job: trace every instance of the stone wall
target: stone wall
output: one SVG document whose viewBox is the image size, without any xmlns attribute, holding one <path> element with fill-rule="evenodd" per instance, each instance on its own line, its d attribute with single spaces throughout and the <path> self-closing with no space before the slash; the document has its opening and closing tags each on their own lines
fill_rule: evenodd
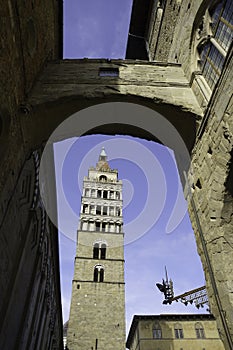
<svg viewBox="0 0 233 350">
<path fill-rule="evenodd" d="M 58 249 L 58 234 L 56 229 L 49 220 L 40 198 L 39 189 L 39 176 L 40 153 L 35 151 L 32 156 L 27 160 L 21 172 L 10 200 L 6 214 L 2 219 L 1 225 L 0 248 L 1 263 L 0 268 L 0 287 L 1 291 L 0 310 L 1 323 L 0 334 L 0 349 L 62 349 L 62 325 L 59 270 Z"/>
<path fill-rule="evenodd" d="M 47 61 L 52 59 L 61 58 L 62 54 L 62 43 L 61 32 L 58 27 L 61 25 L 62 11 L 61 4 L 54 0 L 50 1 L 43 0 L 39 1 L 8 0 L 2 2 L 0 12 L 2 24 L 0 29 L 1 41 L 0 74 L 1 85 L 0 90 L 0 135 L 4 142 L 0 152 L 1 160 L 6 160 L 5 164 L 2 168 L 2 173 L 0 185 L 0 192 L 10 173 L 14 184 L 25 159 L 24 139 L 20 125 L 20 109 L 26 113 L 28 112 L 25 106 L 25 100 L 36 79 Z M 30 155 L 31 149 L 26 157 Z M 12 188 L 7 189 L 11 192 Z"/>
<path fill-rule="evenodd" d="M 183 1 L 175 0 L 168 1 L 158 1 L 159 5 L 156 12 L 152 13 L 154 25 L 153 28 L 153 32 L 152 36 L 149 41 L 150 51 L 151 60 L 158 62 L 168 62 L 169 60 L 169 56 L 174 34 L 174 29 L 176 26 L 177 20 L 180 14 L 181 2 Z M 179 62 L 177 60 L 173 60 L 169 62 Z"/>
<path fill-rule="evenodd" d="M 0 226 L 1 230 L 0 241 L 1 258 L 0 271 L 0 283 L 1 289 L 0 312 L 1 319 L 0 334 L 0 349 L 24 349 L 28 348 L 39 349 L 45 348 L 50 349 L 54 348 L 61 349 L 62 328 L 58 252 L 57 241 L 57 231 L 50 223 L 38 198 L 38 177 L 40 152 L 34 151 L 41 148 L 42 143 L 28 148 L 22 130 L 21 118 L 28 112 L 25 103 L 29 92 L 48 59 L 61 58 L 62 44 L 61 32 L 59 28 L 61 24 L 62 12 L 61 2 L 44 0 L 40 1 L 9 0 L 1 2 L 0 14 L 1 18 L 0 39 L 1 52 L 0 63 L 0 135 L 1 139 L 0 162 L 1 166 L 0 189 Z"/>
<path fill-rule="evenodd" d="M 222 76 L 218 86 L 213 95 L 206 115 L 200 129 L 192 157 L 192 167 L 193 177 L 190 181 L 192 185 L 192 197 L 194 204 L 190 199 L 190 214 L 197 240 L 198 250 L 201 258 L 205 273 L 208 293 L 210 302 L 211 310 L 217 318 L 218 325 L 221 331 L 221 335 L 225 340 L 225 344 L 227 344 L 224 328 L 224 318 L 226 323 L 225 328 L 229 329 L 231 339 L 233 339 L 233 284 L 232 280 L 233 258 L 233 242 L 232 238 L 233 220 L 232 165 L 233 133 L 233 124 L 232 120 L 233 108 L 232 88 L 233 74 L 233 70 L 232 51 L 226 63 L 226 68 Z M 202 235 L 207 251 L 203 250 Z M 230 348 L 226 345 L 226 349 Z M 196 214 L 194 206 L 196 207 Z"/>
<path fill-rule="evenodd" d="M 107 348 L 113 350 L 117 348 L 124 350 L 125 348 L 125 338 L 121 336 L 125 334 L 125 324 L 121 321 L 125 319 L 124 298 L 124 284 L 118 283 L 114 284 L 106 282 L 99 283 L 74 281 L 72 289 L 72 302 L 74 299 L 77 305 L 71 305 L 70 321 L 69 324 L 67 342 L 69 350 L 91 348 L 95 349 L 96 339 L 98 339 L 98 348 L 103 349 Z M 79 326 L 79 332 L 75 331 L 77 323 Z M 92 325 L 91 329 L 87 326 L 88 324 Z"/>
<path fill-rule="evenodd" d="M 67 338 L 67 342 L 69 350 L 75 350 L 81 348 L 95 348 L 97 338 L 98 348 L 103 349 L 107 348 L 112 350 L 117 349 L 125 349 L 125 306 L 124 263 L 124 257 L 123 234 L 117 234 L 97 232 L 78 231 L 78 242 L 75 263 L 74 277 L 72 283 L 72 295 L 69 319 L 69 324 Z M 93 242 L 99 240 L 107 243 L 106 258 L 103 260 L 93 259 Z M 101 264 L 104 268 L 104 283 L 93 282 L 94 265 Z"/>
</svg>

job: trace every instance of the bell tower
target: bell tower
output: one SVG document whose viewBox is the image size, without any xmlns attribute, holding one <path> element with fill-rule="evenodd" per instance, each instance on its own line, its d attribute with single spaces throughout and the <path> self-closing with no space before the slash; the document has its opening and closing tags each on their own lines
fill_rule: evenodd
<svg viewBox="0 0 233 350">
<path fill-rule="evenodd" d="M 124 274 L 124 258 L 122 204 L 122 181 L 118 179 L 118 171 L 110 169 L 105 149 L 102 148 L 96 167 L 89 167 L 88 176 L 84 177 L 79 226 L 77 237 L 77 247 L 75 260 L 74 275 L 72 286 L 72 293 L 67 340 L 68 350 L 125 350 L 125 297 Z"/>
</svg>

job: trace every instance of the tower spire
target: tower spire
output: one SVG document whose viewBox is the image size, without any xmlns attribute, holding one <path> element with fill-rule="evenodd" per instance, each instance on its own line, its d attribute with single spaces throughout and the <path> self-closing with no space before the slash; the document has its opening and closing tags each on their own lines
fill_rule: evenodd
<svg viewBox="0 0 233 350">
<path fill-rule="evenodd" d="M 102 147 L 99 157 L 98 162 L 96 165 L 96 169 L 99 170 L 106 171 L 110 170 L 110 169 L 107 159 L 107 155 L 104 147 Z"/>
<path fill-rule="evenodd" d="M 107 161 L 107 155 L 104 147 L 102 147 L 101 152 L 99 156 L 99 160 L 102 160 Z"/>
</svg>

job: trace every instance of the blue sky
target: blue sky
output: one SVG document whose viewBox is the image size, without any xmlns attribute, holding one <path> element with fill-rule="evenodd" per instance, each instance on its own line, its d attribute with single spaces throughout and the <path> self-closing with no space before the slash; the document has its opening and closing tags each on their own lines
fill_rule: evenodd
<svg viewBox="0 0 233 350">
<path fill-rule="evenodd" d="M 125 246 L 126 313 L 127 331 L 134 314 L 183 313 L 203 313 L 203 309 L 198 311 L 194 306 L 185 306 L 179 303 L 169 306 L 162 305 L 163 296 L 154 285 L 164 277 L 164 266 L 166 265 L 170 276 L 173 280 L 176 295 L 205 284 L 202 268 L 196 249 L 195 239 L 187 213 L 186 203 L 182 197 L 182 191 L 174 159 L 173 154 L 164 147 L 155 143 L 127 137 L 89 136 L 78 140 L 70 139 L 55 145 L 58 190 L 58 207 L 61 232 L 60 237 L 61 274 L 63 313 L 64 321 L 68 320 L 76 245 L 74 241 L 78 224 L 82 179 L 87 173 L 89 167 L 96 164 L 101 147 L 105 146 L 109 158 L 110 167 L 119 169 L 119 178 L 123 180 L 124 219 L 126 236 L 133 237 L 132 242 Z M 132 0 L 97 0 L 64 0 L 64 58 L 123 58 L 125 54 Z M 173 218 L 173 229 L 171 233 L 167 234 L 167 227 L 178 194 L 181 194 L 178 209 L 181 213 L 182 221 Z"/>
<path fill-rule="evenodd" d="M 60 236 L 61 270 L 62 294 L 64 321 L 68 320 L 76 243 L 75 240 L 79 217 L 82 182 L 83 176 L 87 174 L 89 167 L 96 164 L 102 146 L 104 146 L 108 155 L 110 166 L 119 170 L 119 178 L 123 180 L 123 201 L 124 205 L 123 214 L 125 226 L 125 234 L 132 237 L 132 242 L 125 245 L 126 316 L 127 330 L 134 314 L 183 313 L 203 312 L 203 308 L 199 311 L 193 306 L 186 307 L 182 304 L 175 303 L 170 306 L 162 305 L 163 296 L 154 285 L 164 277 L 164 268 L 166 264 L 170 276 L 173 280 L 176 295 L 205 284 L 200 259 L 196 251 L 195 239 L 188 216 L 185 199 L 181 199 L 179 205 L 180 209 L 183 213 L 183 220 L 175 225 L 171 233 L 167 233 L 167 224 L 171 215 L 178 193 L 182 193 L 173 153 L 163 146 L 153 142 L 135 138 L 120 136 L 115 137 L 95 135 L 66 140 L 55 145 L 59 207 L 59 215 L 60 227 L 63 232 Z M 142 222 L 140 235 L 135 235 L 137 228 L 137 219 L 142 211 L 146 211 L 154 223 L 152 228 L 148 230 L 147 221 Z M 130 148 L 130 142 L 135 150 L 137 147 L 137 157 L 133 157 Z M 154 205 L 148 205 L 148 198 L 153 193 Z M 63 192 L 68 205 L 64 205 L 61 192 Z M 128 149 L 123 154 L 122 149 Z M 152 159 L 148 156 L 152 154 Z"/>
<path fill-rule="evenodd" d="M 100 0 L 96 1 L 90 0 L 64 0 L 64 58 L 81 58 L 85 57 L 92 58 L 124 58 L 126 46 L 129 24 L 132 4 L 132 0 Z"/>
</svg>

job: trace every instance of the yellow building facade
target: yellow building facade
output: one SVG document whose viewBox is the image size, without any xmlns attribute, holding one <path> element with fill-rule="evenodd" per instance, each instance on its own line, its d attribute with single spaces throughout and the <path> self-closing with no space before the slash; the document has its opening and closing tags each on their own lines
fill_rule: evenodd
<svg viewBox="0 0 233 350">
<path fill-rule="evenodd" d="M 219 337 L 219 334 L 214 316 L 207 314 L 166 314 L 162 315 L 135 315 L 132 322 L 129 333 L 126 345 L 128 349 L 133 350 L 223 350 L 224 348 L 223 344 Z"/>
</svg>

